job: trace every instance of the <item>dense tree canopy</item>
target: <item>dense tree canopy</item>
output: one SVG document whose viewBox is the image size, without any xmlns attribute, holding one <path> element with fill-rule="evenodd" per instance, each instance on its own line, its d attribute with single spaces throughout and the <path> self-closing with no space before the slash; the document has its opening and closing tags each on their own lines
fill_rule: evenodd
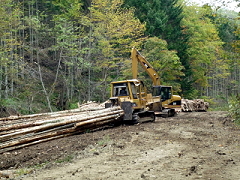
<svg viewBox="0 0 240 180">
<path fill-rule="evenodd" d="M 146 40 L 143 47 L 143 52 L 152 66 L 153 66 L 158 73 L 161 78 L 161 80 L 160 78 L 161 84 L 168 85 L 172 85 L 174 90 L 179 93 L 181 87 L 180 83 L 176 80 L 180 78 L 184 75 L 182 71 L 183 71 L 184 68 L 181 63 L 176 51 L 172 50 L 168 50 L 168 46 L 166 41 L 163 40 L 156 37 L 154 37 Z M 152 82 L 148 83 L 151 84 Z"/>
<path fill-rule="evenodd" d="M 153 0 L 147 1 L 143 0 L 139 2 L 139 0 L 125 0 L 125 6 L 130 7 L 135 7 L 136 11 L 135 12 L 136 17 L 138 17 L 140 21 L 146 23 L 146 30 L 145 35 L 153 37 L 155 36 L 164 40 L 167 41 L 169 51 L 170 50 L 174 50 L 176 51 L 181 62 L 184 67 L 183 71 L 184 71 L 185 76 L 182 77 L 181 83 L 183 88 L 191 90 L 192 82 L 188 80 L 191 73 L 188 54 L 186 52 L 188 46 L 187 42 L 189 37 L 185 32 L 185 28 L 181 24 L 183 17 L 183 6 L 179 5 L 178 0 Z"/>
<path fill-rule="evenodd" d="M 0 101 L 2 106 L 11 106 L 24 114 L 73 108 L 77 102 L 81 103 L 89 100 L 102 102 L 108 99 L 109 93 L 109 82 L 117 80 L 131 78 L 131 67 L 130 50 L 135 45 L 160 74 L 162 84 L 172 85 L 175 91 L 184 97 L 195 98 L 203 96 L 219 100 L 226 99 L 233 94 L 239 93 L 240 86 L 239 55 L 240 40 L 239 21 L 236 13 L 214 8 L 208 5 L 200 7 L 186 5 L 179 0 L 148 0 L 59 0 L 48 1 L 38 0 L 25 1 L 20 0 L 2 0 L 0 7 Z M 150 85 L 146 73 L 141 72 L 140 76 Z"/>
</svg>

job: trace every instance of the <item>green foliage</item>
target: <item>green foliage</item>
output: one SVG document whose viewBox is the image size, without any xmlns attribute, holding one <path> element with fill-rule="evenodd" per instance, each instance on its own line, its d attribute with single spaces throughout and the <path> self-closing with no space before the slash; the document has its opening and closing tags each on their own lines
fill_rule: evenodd
<svg viewBox="0 0 240 180">
<path fill-rule="evenodd" d="M 78 108 L 78 104 L 76 103 L 70 103 L 69 108 L 70 109 L 74 109 Z"/>
<path fill-rule="evenodd" d="M 211 104 L 209 108 L 211 111 L 228 111 L 229 110 L 229 106 L 228 103 L 224 102 L 225 103 L 220 102 L 222 103 L 216 102 L 215 102 Z"/>
<path fill-rule="evenodd" d="M 21 44 L 18 37 L 17 33 L 21 28 L 20 24 L 21 22 L 19 16 L 23 15 L 22 14 L 21 10 L 19 8 L 19 4 L 15 3 L 11 0 L 1 0 L 0 9 L 0 64 L 0 83 L 1 87 L 0 96 L 2 98 L 9 98 L 7 97 L 13 94 L 13 93 L 14 92 L 9 89 L 13 89 L 13 83 L 16 83 L 17 80 L 16 75 L 21 67 L 21 66 L 18 62 L 18 61 L 20 57 L 18 53 L 18 48 Z"/>
<path fill-rule="evenodd" d="M 46 105 L 45 105 L 41 103 L 36 103 L 32 104 L 26 99 L 10 98 L 0 99 L 0 105 L 3 107 L 12 108 L 22 115 L 36 113 L 45 112 L 49 112 L 46 109 Z"/>
<path fill-rule="evenodd" d="M 18 100 L 15 98 L 8 98 L 6 99 L 1 99 L 0 101 L 0 105 L 5 107 L 9 107 L 16 108 L 17 104 L 18 104 Z"/>
<path fill-rule="evenodd" d="M 20 176 L 21 176 L 32 173 L 32 169 L 25 169 L 21 168 L 23 169 L 18 169 L 16 172 L 17 175 Z"/>
<path fill-rule="evenodd" d="M 107 97 L 106 90 L 110 82 L 118 78 L 122 75 L 121 67 L 124 67 L 125 59 L 126 57 L 129 58 L 129 53 L 131 49 L 134 44 L 138 44 L 145 29 L 144 24 L 141 24 L 139 20 L 134 17 L 134 13 L 133 9 L 128 9 L 122 8 L 123 0 L 115 0 L 111 1 L 107 0 L 93 0 L 91 5 L 89 8 L 89 13 L 86 17 L 86 21 L 88 22 L 87 27 L 89 27 L 90 31 L 88 35 L 91 47 L 91 52 L 89 52 L 88 57 L 92 64 L 90 70 L 94 72 L 92 75 L 92 86 L 90 91 L 94 90 L 94 97 L 90 100 L 104 101 Z"/>
<path fill-rule="evenodd" d="M 229 115 L 233 118 L 236 123 L 240 125 L 240 96 L 238 95 L 236 96 L 234 96 L 230 97 L 228 102 L 229 104 Z"/>
<path fill-rule="evenodd" d="M 63 158 L 56 160 L 56 163 L 62 163 L 71 162 L 73 160 L 74 156 L 73 155 L 70 155 L 66 156 Z"/>
<path fill-rule="evenodd" d="M 1 0 L 0 7 L 0 37 L 2 38 L 3 35 L 7 33 L 8 34 L 12 31 L 17 31 L 14 28 L 18 27 L 20 23 L 19 18 L 18 18 L 21 14 L 22 13 L 19 8 L 19 4 L 15 3 L 11 0 Z"/>
<path fill-rule="evenodd" d="M 226 42 L 224 46 L 228 49 L 231 42 L 237 39 L 236 34 L 234 33 L 236 30 L 238 25 L 236 19 L 232 19 L 227 17 L 227 16 L 222 15 L 221 13 L 217 13 L 214 18 L 214 22 L 218 28 L 219 36 L 224 42 Z"/>
<path fill-rule="evenodd" d="M 236 40 L 232 42 L 232 47 L 233 47 L 235 52 L 238 54 L 238 58 L 239 58 L 240 50 L 240 26 L 239 24 L 237 28 L 235 32 L 234 30 L 234 32 L 237 38 Z"/>
<path fill-rule="evenodd" d="M 57 0 L 49 1 L 39 0 L 23 1 L 1 0 L 0 11 L 0 95 L 2 103 L 7 106 L 12 106 L 23 114 L 43 112 L 47 112 L 49 103 L 54 111 L 76 107 L 76 102 L 83 102 L 88 100 L 105 101 L 109 96 L 109 85 L 111 81 L 131 78 L 131 68 L 130 51 L 133 46 L 144 47 L 140 51 L 144 54 L 161 76 L 161 83 L 172 85 L 177 92 L 181 87 L 184 96 L 194 98 L 205 94 L 207 88 L 209 94 L 213 92 L 212 87 L 216 89 L 215 97 L 219 94 L 217 85 L 223 88 L 225 97 L 230 93 L 239 91 L 239 26 L 239 20 L 218 14 L 209 6 L 200 7 L 181 6 L 178 0 L 154 0 L 150 1 L 140 0 L 95 0 L 91 1 L 67 0 Z M 140 74 L 144 78 L 148 76 L 144 72 Z M 231 79 L 223 81 L 231 73 Z M 220 85 L 227 82 L 227 85 Z"/>
<path fill-rule="evenodd" d="M 70 19 L 74 18 L 72 19 L 78 20 L 76 19 L 80 18 L 81 12 L 80 14 L 81 10 L 82 3 L 80 2 L 82 1 L 76 0 L 53 0 L 52 3 L 55 7 L 55 8 L 59 10 L 59 12 L 58 16 L 62 17 L 63 18 Z"/>
<path fill-rule="evenodd" d="M 176 51 L 176 53 L 181 62 L 181 65 L 184 66 L 183 73 L 179 74 L 179 78 L 176 80 L 171 82 L 173 86 L 177 86 L 180 82 L 184 92 L 188 92 L 184 89 L 191 88 L 192 81 L 189 81 L 189 77 L 191 74 L 191 70 L 189 64 L 188 54 L 186 52 L 188 45 L 187 43 L 188 39 L 188 35 L 185 31 L 186 27 L 181 25 L 182 17 L 183 19 L 182 7 L 178 1 L 180 0 L 157 0 L 147 1 L 141 0 L 143 1 L 135 0 L 125 0 L 125 6 L 132 7 L 136 8 L 135 15 L 139 18 L 141 22 L 146 22 L 146 28 L 145 35 L 152 37 L 156 36 L 157 37 L 166 41 L 167 41 L 167 49 L 170 50 Z M 181 77 L 182 74 L 186 75 Z"/>
<path fill-rule="evenodd" d="M 98 144 L 100 146 L 105 146 L 109 143 L 111 139 L 110 139 L 109 135 L 105 135 L 102 140 L 98 141 L 97 145 Z"/>
<path fill-rule="evenodd" d="M 161 0 L 157 0 L 147 1 L 147 2 L 143 0 L 142 1 L 136 0 L 125 0 L 125 6 L 128 7 L 132 7 L 136 8 L 135 14 L 139 19 L 142 22 L 146 22 L 146 35 L 151 36 L 156 36 L 162 39 L 163 39 L 167 40 L 168 42 L 174 40 L 172 41 L 176 42 L 179 37 L 179 33 L 181 33 L 181 29 L 180 24 L 179 24 L 182 18 L 181 13 L 182 9 L 181 6 L 177 5 L 178 0 L 167 0 L 169 1 Z"/>
<path fill-rule="evenodd" d="M 226 70 L 229 68 L 225 61 L 222 57 L 223 53 L 222 47 L 223 43 L 219 38 L 216 26 L 211 21 L 208 7 L 207 9 L 193 6 L 189 6 L 184 8 L 185 16 L 183 21 L 183 25 L 187 27 L 187 33 L 191 35 L 189 39 L 189 47 L 187 51 L 190 59 L 190 66 L 192 73 L 190 77 L 195 86 L 204 87 L 208 87 L 209 78 L 215 76 L 220 75 L 223 77 L 227 76 Z"/>
<path fill-rule="evenodd" d="M 148 2 L 143 1 L 142 3 L 137 0 L 125 0 L 125 4 L 131 7 L 136 7 L 135 15 L 139 18 L 141 22 L 146 22 L 146 35 L 151 36 L 155 36 L 162 39 L 166 40 L 168 43 L 168 50 L 176 50 L 179 54 L 180 59 L 186 49 L 186 44 L 188 37 L 184 32 L 184 28 L 181 23 L 183 17 L 182 10 L 182 6 L 178 4 L 178 0 L 160 0 L 146 1 Z"/>
<path fill-rule="evenodd" d="M 121 8 L 123 1 L 121 0 L 115 0 L 111 1 L 105 0 L 104 1 L 100 0 L 92 0 L 92 6 L 88 9 L 90 9 L 89 22 L 91 22 L 93 29 L 93 35 L 94 39 L 98 42 L 97 45 L 99 50 L 103 57 L 107 61 L 100 61 L 102 67 L 106 67 L 113 66 L 116 61 L 118 56 L 122 56 L 129 52 L 129 50 L 137 41 L 138 43 L 138 39 L 142 36 L 145 29 L 144 24 L 141 24 L 139 20 L 134 17 L 134 13 L 133 9 L 129 9 Z"/>
<path fill-rule="evenodd" d="M 152 38 L 147 39 L 145 43 L 144 44 L 144 48 L 143 53 L 146 57 L 146 58 L 158 73 L 160 77 L 161 84 L 174 86 L 174 90 L 176 91 L 180 91 L 180 84 L 176 83 L 176 79 L 177 81 L 181 76 L 185 76 L 182 72 L 183 68 L 184 68 L 181 64 L 179 57 L 177 55 L 176 51 L 170 50 L 168 50 L 168 46 L 167 42 L 156 37 L 152 37 Z"/>
<path fill-rule="evenodd" d="M 197 99 L 195 98 L 199 96 L 199 91 L 193 88 L 189 88 L 189 90 L 187 93 L 186 91 L 183 97 L 186 99 Z"/>
</svg>

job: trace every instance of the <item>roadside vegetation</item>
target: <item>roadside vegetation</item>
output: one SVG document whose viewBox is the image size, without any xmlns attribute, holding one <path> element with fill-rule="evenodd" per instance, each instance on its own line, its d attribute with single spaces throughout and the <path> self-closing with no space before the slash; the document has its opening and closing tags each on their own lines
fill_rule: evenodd
<svg viewBox="0 0 240 180">
<path fill-rule="evenodd" d="M 229 99 L 229 115 L 233 118 L 234 122 L 238 125 L 240 125 L 240 97 L 238 94 L 237 96 L 233 96 L 230 98 Z"/>
</svg>

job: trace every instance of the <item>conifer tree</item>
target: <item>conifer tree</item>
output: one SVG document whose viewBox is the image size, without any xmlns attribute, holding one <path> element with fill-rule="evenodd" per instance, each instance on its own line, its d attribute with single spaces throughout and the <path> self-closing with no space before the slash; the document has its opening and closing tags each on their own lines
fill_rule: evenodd
<svg viewBox="0 0 240 180">
<path fill-rule="evenodd" d="M 181 21 L 183 17 L 182 12 L 182 7 L 178 4 L 178 0 L 147 0 L 149 1 L 144 0 L 138 1 L 140 0 L 125 0 L 125 7 L 132 7 L 136 8 L 135 15 L 139 18 L 141 22 L 146 22 L 146 30 L 145 34 L 148 36 L 155 36 L 159 38 L 167 41 L 169 50 L 173 50 L 177 51 L 177 55 L 179 56 L 183 66 L 184 66 L 184 70 L 185 78 L 182 77 L 181 83 L 182 85 L 182 89 L 186 91 L 186 94 L 192 88 L 191 84 L 188 80 L 188 76 L 191 76 L 191 72 L 189 63 L 186 51 L 187 47 L 188 36 L 184 33 L 184 29 L 181 25 Z"/>
</svg>

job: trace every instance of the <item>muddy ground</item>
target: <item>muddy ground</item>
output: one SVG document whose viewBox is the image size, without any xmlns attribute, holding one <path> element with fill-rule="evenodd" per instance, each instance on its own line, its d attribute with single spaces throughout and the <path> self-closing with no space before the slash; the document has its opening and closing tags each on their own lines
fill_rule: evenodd
<svg viewBox="0 0 240 180">
<path fill-rule="evenodd" d="M 89 132 L 47 142 L 6 153 L 0 155 L 0 168 L 2 175 L 2 179 L 7 179 L 38 180 L 104 180 L 108 179 L 113 180 L 136 180 L 140 179 L 151 180 L 190 180 L 194 179 L 213 180 L 235 180 L 240 179 L 240 128 L 236 127 L 232 121 L 227 115 L 227 112 L 214 111 L 212 112 L 206 112 L 180 113 L 176 117 L 168 118 L 162 118 L 158 117 L 154 123 L 146 123 L 135 125 L 125 125 L 104 129 L 94 132 Z"/>
</svg>

